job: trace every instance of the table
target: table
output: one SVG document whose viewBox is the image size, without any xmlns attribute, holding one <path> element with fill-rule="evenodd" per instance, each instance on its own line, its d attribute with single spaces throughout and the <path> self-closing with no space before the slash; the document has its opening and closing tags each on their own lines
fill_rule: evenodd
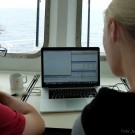
<svg viewBox="0 0 135 135">
<path fill-rule="evenodd" d="M 10 94 L 14 94 L 15 93 L 19 94 L 18 98 L 20 98 L 22 94 L 27 88 L 32 80 L 35 74 L 41 74 L 38 72 L 33 72 L 15 71 L 0 71 L 0 90 L 6 92 Z M 43 119 L 44 119 L 46 126 L 46 127 L 63 128 L 72 128 L 73 124 L 76 119 L 81 113 L 82 112 L 76 112 L 52 113 L 41 113 L 39 112 Z M 25 74 L 23 75 L 27 75 L 27 79 L 28 79 L 27 83 L 24 84 L 24 88 L 20 90 L 11 90 L 10 87 L 9 77 L 12 72 L 19 72 Z M 36 93 L 32 93 L 27 101 L 27 103 L 31 104 L 32 105 L 39 111 L 40 98 L 41 82 L 41 76 L 36 84 L 34 91 L 38 92 Z M 103 76 L 102 74 L 101 79 L 101 86 L 106 86 L 111 85 L 111 86 L 116 84 L 118 83 L 122 83 L 120 79 L 120 78 L 111 75 L 109 76 Z M 119 85 L 119 88 L 122 89 L 126 90 L 124 85 Z"/>
</svg>

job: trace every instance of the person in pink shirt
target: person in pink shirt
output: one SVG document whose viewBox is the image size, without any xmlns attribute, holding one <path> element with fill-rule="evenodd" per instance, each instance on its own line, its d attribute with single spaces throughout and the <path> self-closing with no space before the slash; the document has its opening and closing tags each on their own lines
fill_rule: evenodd
<svg viewBox="0 0 135 135">
<path fill-rule="evenodd" d="M 5 93 L 0 91 L 0 135 L 42 135 L 45 129 L 45 124 L 43 120 L 40 115 L 34 107 L 29 104 L 22 101 L 21 100 L 9 95 L 10 94 Z"/>
</svg>

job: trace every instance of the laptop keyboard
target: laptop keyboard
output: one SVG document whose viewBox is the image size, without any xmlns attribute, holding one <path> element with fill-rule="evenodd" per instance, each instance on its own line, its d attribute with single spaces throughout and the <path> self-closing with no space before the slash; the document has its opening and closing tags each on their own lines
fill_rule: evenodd
<svg viewBox="0 0 135 135">
<path fill-rule="evenodd" d="M 57 89 L 49 90 L 49 99 L 53 99 L 64 98 L 76 98 L 91 97 L 95 97 L 97 94 L 97 92 L 95 88 L 85 88 L 79 89 L 81 88 L 77 89 L 66 89 L 68 88 L 64 89 L 65 88 L 61 89 L 55 88 Z"/>
</svg>

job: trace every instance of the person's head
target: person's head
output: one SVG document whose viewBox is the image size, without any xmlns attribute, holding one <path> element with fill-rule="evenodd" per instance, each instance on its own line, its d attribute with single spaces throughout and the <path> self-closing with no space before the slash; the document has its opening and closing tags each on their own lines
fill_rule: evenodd
<svg viewBox="0 0 135 135">
<path fill-rule="evenodd" d="M 129 66 L 133 60 L 133 58 L 135 63 L 135 0 L 112 0 L 112 1 L 108 7 L 105 11 L 104 20 L 104 31 L 103 42 L 106 55 L 113 73 L 116 75 L 121 76 L 125 76 L 126 72 L 126 63 L 128 67 Z"/>
</svg>

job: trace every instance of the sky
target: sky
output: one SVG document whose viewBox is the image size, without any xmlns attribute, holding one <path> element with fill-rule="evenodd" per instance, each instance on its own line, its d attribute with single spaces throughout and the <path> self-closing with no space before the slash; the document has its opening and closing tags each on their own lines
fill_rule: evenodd
<svg viewBox="0 0 135 135">
<path fill-rule="evenodd" d="M 91 8 L 95 9 L 99 9 L 104 10 L 112 0 L 90 0 L 90 2 Z M 88 0 L 84 0 L 84 3 L 87 7 L 88 1 Z"/>
<path fill-rule="evenodd" d="M 11 7 L 13 8 L 18 7 L 19 9 L 19 7 L 23 8 L 32 7 L 36 7 L 37 1 L 38 0 L 0 0 L 0 8 Z M 90 0 L 90 4 L 91 2 L 92 7 L 98 9 L 96 8 L 101 9 L 105 9 L 106 7 L 112 0 Z M 42 4 L 44 5 L 45 0 L 41 0 L 41 4 L 42 2 L 41 6 Z M 84 3 L 87 4 L 88 2 L 88 0 L 84 0 Z"/>
<path fill-rule="evenodd" d="M 37 0 L 0 0 L 0 8 L 17 8 L 15 7 L 20 8 L 34 7 L 34 9 L 37 5 Z M 41 0 L 41 3 L 44 4 L 44 1 L 46 0 Z"/>
</svg>

